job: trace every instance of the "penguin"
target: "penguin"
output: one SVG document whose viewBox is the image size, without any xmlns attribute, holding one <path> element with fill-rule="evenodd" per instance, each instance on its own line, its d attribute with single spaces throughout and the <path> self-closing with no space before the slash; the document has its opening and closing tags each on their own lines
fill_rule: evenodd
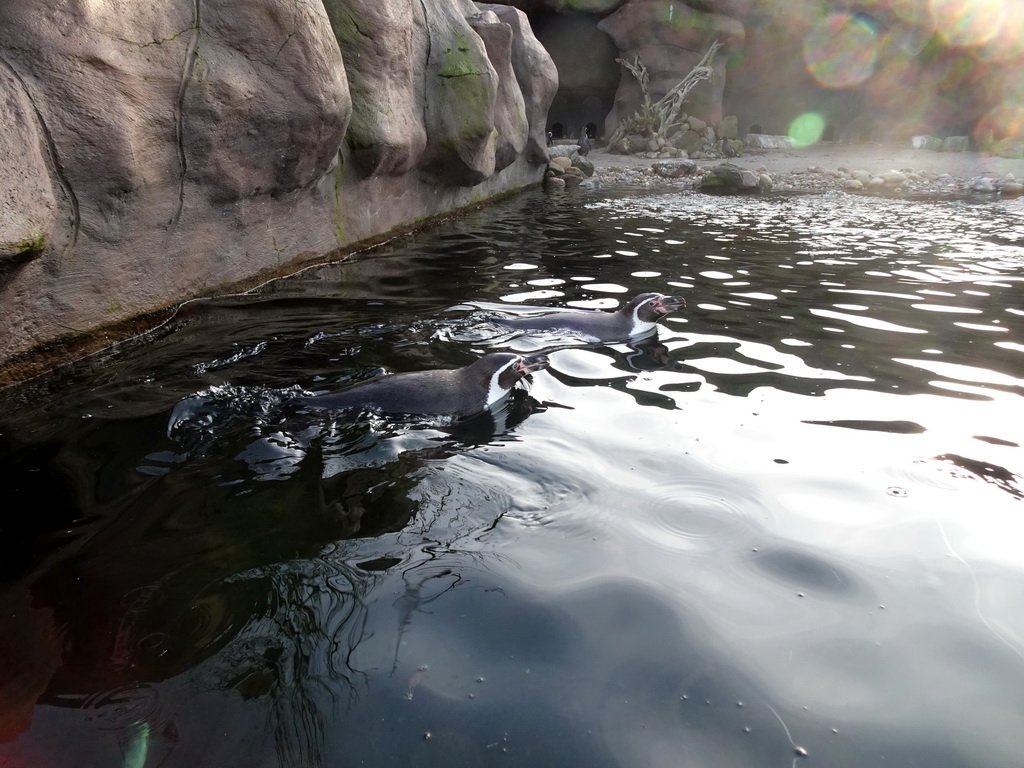
<svg viewBox="0 0 1024 768">
<path fill-rule="evenodd" d="M 643 336 L 652 332 L 660 318 L 685 306 L 685 301 L 682 297 L 670 296 L 652 292 L 640 294 L 618 310 L 611 312 L 592 310 L 558 310 L 534 316 L 497 319 L 498 323 L 512 328 L 526 330 L 565 330 L 577 333 L 602 342 L 622 341 Z"/>
<path fill-rule="evenodd" d="M 726 137 L 723 137 L 721 150 L 723 155 L 730 158 L 736 157 L 738 154 L 736 150 L 729 141 Z"/>
<path fill-rule="evenodd" d="M 532 372 L 546 368 L 550 362 L 545 355 L 522 356 L 517 354 L 500 352 L 488 354 L 463 368 L 402 373 L 380 377 L 363 382 L 336 393 L 296 398 L 303 407 L 338 411 L 356 409 L 373 411 L 385 415 L 445 416 L 460 420 L 484 411 L 505 397 L 519 381 Z"/>
<path fill-rule="evenodd" d="M 578 142 L 579 147 L 578 154 L 582 156 L 587 156 L 591 149 L 591 144 L 590 139 L 585 128 L 581 130 Z"/>
</svg>

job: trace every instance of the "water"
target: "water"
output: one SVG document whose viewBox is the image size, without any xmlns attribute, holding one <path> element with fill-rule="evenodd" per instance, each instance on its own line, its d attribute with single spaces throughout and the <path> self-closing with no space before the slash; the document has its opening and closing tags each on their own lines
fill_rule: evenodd
<svg viewBox="0 0 1024 768">
<path fill-rule="evenodd" d="M 245 295 L 195 303 L 151 337 L 5 394 L 0 440 L 5 489 L 0 627 L 0 766 L 716 766 L 1016 766 L 1024 749 L 1024 480 L 1024 309 L 1024 203 L 923 203 L 840 196 L 736 199 L 607 191 L 578 196 L 526 195 Z M 496 413 L 463 425 L 297 419 L 286 404 L 297 392 L 329 390 L 375 373 L 463 365 L 492 349 L 549 350 L 552 364 Z M 689 307 L 664 321 L 655 340 L 602 347 L 562 336 L 514 337 L 487 321 L 496 306 L 609 306 L 648 289 L 686 296 Z"/>
</svg>

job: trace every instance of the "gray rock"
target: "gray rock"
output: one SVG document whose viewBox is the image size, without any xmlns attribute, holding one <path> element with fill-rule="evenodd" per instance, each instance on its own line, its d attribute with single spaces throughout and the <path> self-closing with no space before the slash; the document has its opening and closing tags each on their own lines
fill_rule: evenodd
<svg viewBox="0 0 1024 768">
<path fill-rule="evenodd" d="M 703 151 L 704 141 L 702 137 L 695 131 L 691 130 L 687 130 L 680 135 L 677 142 L 673 145 L 679 150 L 687 152 L 691 156 L 697 152 Z"/>
<path fill-rule="evenodd" d="M 580 173 L 575 173 L 567 172 L 564 176 L 560 177 L 563 181 L 566 188 L 572 188 L 579 187 L 584 179 L 583 175 Z"/>
<path fill-rule="evenodd" d="M 694 161 L 687 159 L 674 159 L 656 162 L 652 166 L 655 174 L 664 178 L 676 178 L 693 175 L 697 170 L 697 165 Z"/>
<path fill-rule="evenodd" d="M 745 145 L 749 148 L 764 149 L 792 149 L 793 145 L 792 140 L 789 136 L 783 136 L 759 134 L 747 134 L 744 140 Z"/>
<path fill-rule="evenodd" d="M 732 193 L 745 193 L 759 191 L 760 183 L 758 175 L 747 169 L 738 167 L 730 163 L 724 163 L 713 167 L 700 183 L 701 191 Z"/>
<path fill-rule="evenodd" d="M 973 178 L 969 182 L 970 189 L 975 192 L 988 193 L 996 191 L 992 178 L 982 176 Z"/>
<path fill-rule="evenodd" d="M 969 137 L 965 136 L 951 136 L 946 138 L 943 144 L 943 151 L 950 152 L 963 152 L 968 150 L 969 146 Z"/>
<path fill-rule="evenodd" d="M 651 150 L 649 139 L 645 137 L 635 134 L 631 134 L 625 137 L 631 152 L 636 153 L 643 153 Z"/>
<path fill-rule="evenodd" d="M 880 174 L 877 176 L 881 179 L 883 183 L 889 186 L 897 186 L 907 182 L 907 176 L 903 172 L 892 170 Z"/>
<path fill-rule="evenodd" d="M 495 144 L 493 169 L 488 176 L 509 166 L 523 153 L 529 136 L 529 126 L 526 116 L 525 102 L 512 65 L 513 31 L 511 26 L 501 22 L 493 11 L 485 10 L 467 20 L 483 42 L 486 55 L 497 76 L 497 91 L 492 117 Z"/>
<path fill-rule="evenodd" d="M 574 144 L 558 144 L 547 148 L 548 156 L 552 159 L 560 157 L 571 157 L 577 153 L 578 149 L 578 145 Z"/>
<path fill-rule="evenodd" d="M 690 116 L 687 120 L 690 130 L 700 133 L 704 132 L 708 126 L 706 122 L 694 116 Z"/>
<path fill-rule="evenodd" d="M 547 157 L 545 126 L 549 109 L 558 89 L 558 73 L 550 55 L 534 35 L 526 15 L 521 10 L 509 6 L 480 4 L 478 7 L 492 9 L 501 22 L 509 25 L 513 34 L 511 57 L 512 69 L 522 94 L 528 128 L 528 140 L 523 154 L 528 163 L 542 165 Z"/>
<path fill-rule="evenodd" d="M 426 145 L 426 131 L 421 110 L 415 110 L 416 98 L 413 85 L 414 58 L 408 54 L 413 35 L 414 17 L 397 13 L 393 4 L 362 0 L 342 3 L 338 0 L 325 0 L 324 6 L 341 49 L 347 52 L 346 72 L 350 93 L 354 98 L 351 117 L 345 138 L 349 148 L 352 168 L 361 175 L 402 175 L 416 165 Z"/>
<path fill-rule="evenodd" d="M 5 68 L 0 67 L 0 112 L 3 116 L 3 128 L 0 132 L 0 276 L 40 255 L 46 245 L 51 245 L 58 230 L 55 219 L 58 205 L 46 160 L 42 154 L 43 140 L 30 99 L 22 87 Z"/>
<path fill-rule="evenodd" d="M 943 140 L 937 137 L 926 135 L 916 135 L 911 138 L 911 145 L 913 149 L 918 150 L 941 151 L 943 148 Z"/>
<path fill-rule="evenodd" d="M 573 160 L 572 165 L 574 167 L 581 171 L 585 176 L 590 177 L 594 175 L 595 169 L 594 164 L 587 158 L 583 156 L 579 156 Z"/>
</svg>

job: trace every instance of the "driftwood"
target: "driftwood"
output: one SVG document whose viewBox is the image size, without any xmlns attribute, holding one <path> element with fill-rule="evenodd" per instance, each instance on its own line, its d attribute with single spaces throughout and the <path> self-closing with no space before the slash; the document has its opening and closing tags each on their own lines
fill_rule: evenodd
<svg viewBox="0 0 1024 768">
<path fill-rule="evenodd" d="M 643 102 L 635 113 L 621 122 L 612 135 L 609 141 L 609 146 L 614 147 L 630 134 L 650 137 L 655 135 L 664 136 L 672 129 L 681 126 L 685 115 L 682 108 L 690 91 L 700 83 L 711 78 L 713 71 L 712 64 L 721 44 L 716 40 L 697 65 L 678 83 L 674 86 L 657 102 L 653 102 L 649 90 L 649 76 L 646 67 L 641 61 L 638 54 L 632 62 L 621 59 L 615 60 L 625 67 L 636 77 L 643 95 Z"/>
</svg>

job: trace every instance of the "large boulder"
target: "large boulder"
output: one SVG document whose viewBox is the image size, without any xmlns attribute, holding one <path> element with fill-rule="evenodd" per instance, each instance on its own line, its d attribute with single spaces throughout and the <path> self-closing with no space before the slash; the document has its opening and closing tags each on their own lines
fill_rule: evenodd
<svg viewBox="0 0 1024 768">
<path fill-rule="evenodd" d="M 498 77 L 497 96 L 493 116 L 496 134 L 495 170 L 501 170 L 511 165 L 523 151 L 527 142 L 529 130 L 522 91 L 517 81 L 513 64 L 513 28 L 508 24 L 502 22 L 494 11 L 485 10 L 470 20 L 471 26 L 483 42 L 488 58 Z"/>
<path fill-rule="evenodd" d="M 726 194 L 747 194 L 761 192 L 761 183 L 758 174 L 730 163 L 723 163 L 711 168 L 701 181 L 700 190 L 704 192 Z"/>
<path fill-rule="evenodd" d="M 79 329 L 88 329 L 150 311 L 261 271 L 251 252 L 273 253 L 273 239 L 255 233 L 266 213 L 244 203 L 307 194 L 334 166 L 351 107 L 341 54 L 320 3 L 273 0 L 230 0 L 201 8 L 187 0 L 154 4 L 52 3 L 42 0 L 0 4 L 0 52 L 4 62 L 3 103 L 18 105 L 15 131 L 5 130 L 5 153 L 23 157 L 18 165 L 34 179 L 6 197 L 7 221 L 27 221 L 44 235 L 45 246 L 0 275 L 0 359 Z M 328 245 L 284 224 L 276 232 L 278 246 L 293 254 Z M 45 154 L 45 172 L 39 166 L 40 150 Z"/>
<path fill-rule="evenodd" d="M 4 126 L 0 134 L 0 278 L 23 262 L 39 256 L 48 243 L 52 245 L 56 230 L 55 219 L 58 208 L 54 186 L 51 180 L 31 100 L 17 79 L 7 70 L 0 68 L 0 111 L 4 116 Z"/>
<path fill-rule="evenodd" d="M 473 187 L 495 172 L 496 135 L 494 117 L 498 86 L 498 76 L 487 55 L 485 44 L 475 32 L 458 3 L 440 3 L 427 15 L 426 30 L 429 40 L 425 65 L 425 92 L 423 96 L 427 137 L 424 164 L 436 182 Z"/>
<path fill-rule="evenodd" d="M 755 149 L 793 149 L 793 139 L 787 135 L 768 135 L 764 134 L 748 133 L 745 137 L 744 142 L 747 147 Z"/>
<path fill-rule="evenodd" d="M 404 174 L 416 165 L 426 146 L 426 130 L 424 125 L 420 82 L 415 64 L 426 56 L 422 48 L 425 41 L 417 34 L 418 18 L 407 5 L 376 0 L 323 0 L 332 28 L 345 57 L 346 72 L 353 107 L 346 137 L 354 170 L 363 175 Z"/>
<path fill-rule="evenodd" d="M 698 168 L 697 164 L 693 160 L 685 159 L 677 159 L 675 160 L 666 160 L 653 163 L 652 167 L 655 174 L 664 178 L 678 178 L 693 175 L 697 172 Z"/>
<path fill-rule="evenodd" d="M 522 11 L 509 6 L 480 4 L 480 8 L 492 10 L 501 22 L 508 25 L 512 31 L 511 66 L 522 93 L 528 130 L 527 141 L 524 151 L 527 161 L 534 164 L 545 163 L 547 156 L 546 135 L 545 128 L 548 111 L 558 89 L 558 72 L 551 57 L 534 35 L 526 16 Z"/>
</svg>

